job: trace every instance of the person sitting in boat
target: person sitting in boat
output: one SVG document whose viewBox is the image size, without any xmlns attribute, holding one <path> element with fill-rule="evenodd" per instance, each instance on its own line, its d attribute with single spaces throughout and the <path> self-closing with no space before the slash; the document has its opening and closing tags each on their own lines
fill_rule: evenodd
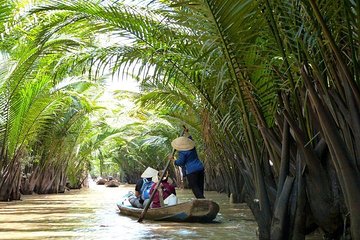
<svg viewBox="0 0 360 240">
<path fill-rule="evenodd" d="M 167 170 L 162 179 L 160 179 L 162 175 L 163 175 L 163 170 L 158 171 L 158 177 L 160 180 L 160 185 L 159 183 L 158 189 L 155 194 L 152 201 L 151 208 L 157 208 L 165 206 L 164 201 L 166 199 L 172 194 L 176 196 L 176 192 L 175 188 L 172 183 L 173 183 L 172 179 L 168 177 L 168 172 Z M 153 183 L 153 184 L 150 190 L 150 196 L 152 193 L 155 189 L 157 185 L 157 183 Z"/>
<path fill-rule="evenodd" d="M 133 207 L 142 208 L 145 206 L 150 197 L 150 190 L 154 182 L 153 179 L 157 177 L 157 175 L 158 171 L 150 167 L 148 167 L 142 174 L 140 179 L 137 182 L 135 188 L 135 195 L 130 197 L 129 200 L 130 203 Z"/>
</svg>

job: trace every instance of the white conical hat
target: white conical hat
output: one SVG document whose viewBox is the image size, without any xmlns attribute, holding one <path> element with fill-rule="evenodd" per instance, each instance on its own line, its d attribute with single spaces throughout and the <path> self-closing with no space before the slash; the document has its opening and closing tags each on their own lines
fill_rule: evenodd
<svg viewBox="0 0 360 240">
<path fill-rule="evenodd" d="M 171 142 L 172 147 L 177 150 L 182 151 L 180 150 L 185 151 L 193 149 L 195 146 L 195 145 L 194 141 L 193 141 L 187 137 L 179 137 L 175 139 Z"/>
<path fill-rule="evenodd" d="M 141 178 L 150 178 L 157 177 L 158 171 L 150 167 L 149 167 L 142 173 Z"/>
</svg>

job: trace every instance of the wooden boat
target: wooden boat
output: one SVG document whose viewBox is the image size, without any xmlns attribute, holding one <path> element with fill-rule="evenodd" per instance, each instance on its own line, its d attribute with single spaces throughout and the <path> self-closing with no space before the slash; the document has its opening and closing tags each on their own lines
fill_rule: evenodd
<svg viewBox="0 0 360 240">
<path fill-rule="evenodd" d="M 101 178 L 97 180 L 96 183 L 98 185 L 103 185 L 108 181 L 105 179 Z"/>
<path fill-rule="evenodd" d="M 120 184 L 121 183 L 115 180 L 111 180 L 105 183 L 106 188 L 107 187 L 119 187 Z"/>
<path fill-rule="evenodd" d="M 219 211 L 219 206 L 216 202 L 206 199 L 196 199 L 191 201 L 180 203 L 175 205 L 158 208 L 149 208 L 145 215 L 144 219 L 150 220 L 161 221 L 189 222 L 210 222 L 214 220 L 217 215 Z M 124 201 L 116 204 L 120 210 L 120 214 L 131 216 L 139 218 L 143 210 L 144 209 L 137 208 L 124 204 Z"/>
</svg>

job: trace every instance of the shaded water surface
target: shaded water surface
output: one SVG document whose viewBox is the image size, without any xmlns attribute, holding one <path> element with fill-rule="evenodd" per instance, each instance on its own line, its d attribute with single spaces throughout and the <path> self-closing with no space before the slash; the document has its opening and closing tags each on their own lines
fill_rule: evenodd
<svg viewBox="0 0 360 240">
<path fill-rule="evenodd" d="M 88 189 L 72 190 L 63 194 L 42 195 L 22 196 L 23 200 L 6 203 L 0 201 L 0 239 L 126 239 L 241 239 L 257 239 L 256 232 L 257 226 L 249 209 L 245 204 L 229 204 L 226 195 L 206 191 L 206 197 L 219 203 L 220 211 L 214 223 L 203 224 L 199 223 L 183 223 L 155 222 L 146 220 L 138 224 L 137 219 L 121 215 L 116 206 L 116 202 L 129 191 L 134 189 L 134 185 L 123 185 L 118 188 L 108 188 L 104 186 L 93 185 Z M 181 202 L 192 198 L 190 191 L 177 189 L 177 194 Z"/>
</svg>

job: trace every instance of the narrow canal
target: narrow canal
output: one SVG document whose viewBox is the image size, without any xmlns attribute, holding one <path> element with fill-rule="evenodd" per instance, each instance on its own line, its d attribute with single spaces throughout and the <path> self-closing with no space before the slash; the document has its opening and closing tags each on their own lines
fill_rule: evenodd
<svg viewBox="0 0 360 240">
<path fill-rule="evenodd" d="M 219 203 L 220 211 L 214 223 L 203 224 L 197 223 L 180 223 L 144 221 L 138 224 L 137 219 L 119 214 L 116 204 L 124 194 L 134 189 L 134 185 L 122 185 L 116 189 L 93 184 L 87 189 L 69 191 L 64 194 L 22 196 L 22 201 L 6 202 L 0 202 L 0 239 L 83 239 L 191 239 L 257 239 L 256 232 L 257 226 L 249 209 L 245 204 L 229 204 L 228 199 L 225 195 L 214 192 L 206 192 L 206 197 Z M 193 197 L 190 191 L 177 189 L 177 194 L 181 201 L 185 201 Z"/>
</svg>

